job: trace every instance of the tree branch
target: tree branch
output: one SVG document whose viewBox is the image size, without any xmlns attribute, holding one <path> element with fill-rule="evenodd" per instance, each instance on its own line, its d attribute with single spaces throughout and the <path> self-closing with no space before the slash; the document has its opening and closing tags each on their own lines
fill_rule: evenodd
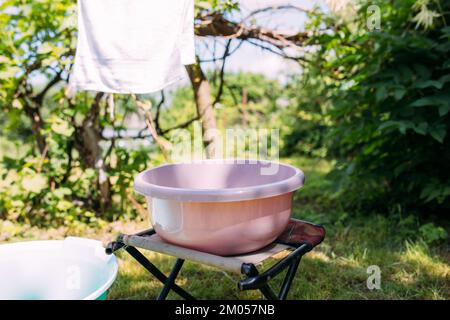
<svg viewBox="0 0 450 320">
<path fill-rule="evenodd" d="M 47 84 L 41 92 L 35 96 L 31 98 L 34 102 L 40 105 L 41 105 L 46 94 L 50 89 L 60 81 L 62 80 L 61 75 L 62 75 L 62 71 L 58 71 L 60 72 L 57 72 L 54 78 L 47 83 Z"/>
<path fill-rule="evenodd" d="M 197 17 L 199 23 L 196 24 L 195 29 L 196 35 L 204 37 L 207 36 L 222 37 L 230 39 L 252 40 L 260 40 L 265 42 L 280 49 L 291 47 L 299 47 L 304 46 L 309 38 L 308 34 L 304 32 L 291 33 L 283 31 L 274 30 L 252 25 L 249 26 L 244 23 L 248 18 L 256 14 L 264 11 L 281 9 L 296 8 L 293 6 L 282 6 L 280 7 L 273 7 L 262 9 L 252 13 L 240 22 L 236 22 L 226 19 L 221 13 L 213 12 L 204 13 Z"/>
<path fill-rule="evenodd" d="M 220 57 L 215 57 L 215 56 L 211 59 L 200 59 L 199 61 L 200 63 L 211 62 L 223 61 L 225 59 L 230 56 L 238 50 L 244 42 L 244 40 L 240 40 L 239 44 L 235 46 L 232 50 L 229 50 L 228 54 Z"/>
<path fill-rule="evenodd" d="M 228 40 L 226 46 L 225 45 L 225 50 L 224 52 L 222 66 L 220 72 L 220 82 L 217 95 L 213 103 L 213 107 L 214 106 L 219 102 L 220 102 L 222 94 L 223 94 L 224 79 L 226 60 L 227 55 L 228 57 L 231 41 L 233 40 Z"/>
<path fill-rule="evenodd" d="M 163 90 L 161 90 L 161 98 L 157 106 L 156 107 L 156 112 L 154 120 L 155 125 L 155 129 L 158 134 L 161 134 L 161 130 L 159 121 L 160 117 L 160 111 L 165 102 L 165 95 Z"/>
<path fill-rule="evenodd" d="M 178 129 L 182 129 L 187 127 L 195 121 L 199 120 L 200 119 L 199 116 L 197 116 L 180 124 L 175 126 L 161 131 L 161 134 L 164 135 L 171 131 Z"/>
</svg>

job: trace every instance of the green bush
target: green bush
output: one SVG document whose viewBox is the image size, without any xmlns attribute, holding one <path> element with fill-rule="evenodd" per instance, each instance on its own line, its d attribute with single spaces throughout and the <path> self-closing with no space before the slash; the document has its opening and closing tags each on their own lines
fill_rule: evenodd
<svg viewBox="0 0 450 320">
<path fill-rule="evenodd" d="M 449 237 L 446 231 L 443 227 L 437 226 L 436 226 L 432 223 L 428 223 L 423 225 L 419 228 L 420 237 L 421 236 L 424 241 L 428 244 L 445 240 Z"/>
<path fill-rule="evenodd" d="M 322 33 L 311 40 L 311 44 L 318 44 L 311 68 L 325 86 L 323 90 L 311 91 L 311 95 L 319 95 L 329 107 L 322 114 L 331 121 L 330 129 L 325 131 L 322 139 L 327 148 L 327 155 L 338 160 L 335 172 L 338 189 L 345 204 L 351 206 L 392 212 L 397 210 L 414 212 L 443 214 L 450 209 L 450 139 L 447 134 L 450 129 L 450 31 L 449 22 L 450 2 L 428 1 L 386 1 L 363 1 L 356 19 L 346 23 L 329 16 L 317 16 L 311 25 L 312 31 L 325 26 L 331 30 L 327 33 Z M 381 16 L 381 30 L 367 30 L 367 5 L 379 5 Z M 431 11 L 435 13 L 428 22 L 417 18 Z M 314 100 L 315 96 L 310 96 L 308 100 Z"/>
</svg>

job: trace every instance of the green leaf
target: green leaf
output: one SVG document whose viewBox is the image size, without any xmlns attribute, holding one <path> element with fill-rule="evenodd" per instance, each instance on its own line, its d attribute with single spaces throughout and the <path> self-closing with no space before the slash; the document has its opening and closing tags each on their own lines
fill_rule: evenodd
<svg viewBox="0 0 450 320">
<path fill-rule="evenodd" d="M 413 77 L 414 74 L 413 74 L 412 70 L 408 67 L 404 65 L 401 65 L 399 69 L 401 77 L 403 80 L 404 81 L 410 81 Z"/>
<path fill-rule="evenodd" d="M 450 100 L 450 94 L 446 93 L 447 94 L 438 94 L 422 98 L 417 100 L 410 104 L 410 106 L 415 107 L 420 107 L 434 105 L 448 105 Z"/>
<path fill-rule="evenodd" d="M 22 182 L 22 187 L 27 191 L 35 193 L 39 193 L 44 189 L 47 187 L 47 178 L 44 176 L 40 174 L 35 174 L 35 175 L 29 178 L 25 177 L 24 178 Z"/>
<path fill-rule="evenodd" d="M 445 83 L 450 81 L 450 74 L 440 77 L 438 81 L 444 84 L 445 84 Z"/>
<path fill-rule="evenodd" d="M 20 110 L 24 107 L 23 106 L 22 102 L 18 99 L 14 99 L 12 103 L 12 107 Z"/>
<path fill-rule="evenodd" d="M 406 92 L 407 91 L 403 88 L 397 88 L 396 90 L 395 88 L 394 95 L 396 101 L 397 101 L 402 99 Z"/>
<path fill-rule="evenodd" d="M 387 95 L 387 91 L 385 87 L 381 87 L 376 90 L 376 97 L 375 97 L 377 102 L 380 102 L 386 99 Z"/>
<path fill-rule="evenodd" d="M 14 66 L 10 66 L 12 67 L 9 67 L 4 70 L 0 71 L 0 79 L 4 80 L 2 79 L 14 78 L 17 74 L 18 73 L 22 71 L 19 67 Z"/>
<path fill-rule="evenodd" d="M 74 128 L 70 126 L 68 122 L 63 120 L 59 118 L 58 118 L 52 123 L 51 127 L 52 131 L 56 132 L 55 133 L 69 137 L 71 136 L 74 131 Z"/>
<path fill-rule="evenodd" d="M 413 87 L 416 88 L 422 89 L 430 87 L 433 87 L 440 90 L 441 89 L 442 89 L 445 84 L 446 83 L 450 81 L 450 75 L 445 75 L 436 80 L 425 80 L 416 82 Z"/>
<path fill-rule="evenodd" d="M 2 55 L 0 55 L 0 64 L 5 64 L 10 63 L 11 60 L 7 57 Z"/>
<path fill-rule="evenodd" d="M 415 70 L 422 78 L 429 79 L 431 75 L 431 73 L 429 69 L 423 65 L 419 64 L 415 64 L 413 67 Z"/>
<path fill-rule="evenodd" d="M 443 227 L 437 226 L 436 226 L 432 223 L 427 223 L 419 228 L 419 232 L 424 241 L 429 244 L 433 243 L 438 241 L 445 240 L 449 237 L 446 231 Z M 439 195 L 438 193 L 431 195 L 435 198 Z M 432 197 L 431 199 L 427 199 L 427 201 L 434 199 Z"/>
<path fill-rule="evenodd" d="M 415 83 L 413 87 L 421 89 L 429 87 L 434 87 L 437 89 L 442 89 L 444 83 L 441 82 L 437 80 L 427 80 L 425 81 L 419 81 L 416 83 Z"/>
<path fill-rule="evenodd" d="M 38 54 L 46 54 L 52 52 L 53 48 L 53 47 L 50 43 L 46 42 L 42 45 L 41 45 L 37 51 Z"/>
<path fill-rule="evenodd" d="M 439 114 L 440 117 L 441 115 L 441 117 L 446 115 L 450 110 L 450 105 L 446 104 L 448 105 L 441 105 L 438 110 Z"/>
<path fill-rule="evenodd" d="M 413 128 L 415 132 L 422 135 L 426 135 L 427 134 L 428 124 L 427 122 L 423 122 L 417 125 Z"/>
<path fill-rule="evenodd" d="M 399 131 L 403 134 L 407 131 L 406 130 L 410 129 L 415 127 L 413 122 L 409 121 L 394 121 L 390 120 L 385 122 L 378 127 L 379 130 L 382 130 L 389 127 L 393 126 L 397 127 Z"/>
<path fill-rule="evenodd" d="M 401 163 L 401 164 L 397 166 L 394 170 L 394 174 L 396 178 L 397 177 L 402 173 L 408 168 L 408 164 L 406 163 Z"/>
<path fill-rule="evenodd" d="M 437 127 L 432 127 L 429 131 L 431 136 L 436 140 L 442 144 L 446 135 L 446 130 L 445 126 L 435 126 Z"/>
<path fill-rule="evenodd" d="M 65 196 L 70 195 L 72 194 L 72 190 L 68 188 L 62 187 L 63 188 L 58 188 L 54 190 L 53 194 L 58 198 L 63 199 Z"/>
<path fill-rule="evenodd" d="M 378 129 L 381 130 L 385 129 L 386 128 L 394 126 L 398 126 L 398 123 L 396 121 L 388 120 L 390 121 L 386 121 L 379 126 Z"/>
<path fill-rule="evenodd" d="M 57 202 L 56 208 L 57 209 L 62 212 L 68 211 L 69 209 L 73 207 L 73 203 L 66 200 L 61 200 Z"/>
</svg>

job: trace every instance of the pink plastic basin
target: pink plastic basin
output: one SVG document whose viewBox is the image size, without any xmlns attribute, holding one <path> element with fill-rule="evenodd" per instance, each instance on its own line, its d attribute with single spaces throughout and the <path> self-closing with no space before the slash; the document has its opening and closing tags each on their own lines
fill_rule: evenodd
<svg viewBox="0 0 450 320">
<path fill-rule="evenodd" d="M 153 227 L 159 236 L 167 242 L 194 249 L 219 255 L 234 255 L 253 251 L 262 248 L 276 239 L 285 230 L 291 214 L 293 192 L 303 186 L 304 176 L 302 171 L 290 165 L 266 161 L 228 161 L 207 160 L 199 162 L 163 165 L 144 171 L 135 177 L 135 190 L 147 197 Z"/>
</svg>

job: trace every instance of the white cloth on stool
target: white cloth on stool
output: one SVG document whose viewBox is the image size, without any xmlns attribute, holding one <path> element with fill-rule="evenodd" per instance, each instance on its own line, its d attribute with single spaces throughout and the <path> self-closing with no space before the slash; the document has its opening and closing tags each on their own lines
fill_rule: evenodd
<svg viewBox="0 0 450 320">
<path fill-rule="evenodd" d="M 139 94 L 155 92 L 185 77 L 186 73 L 183 65 L 195 63 L 194 28 L 194 0 L 78 0 L 78 40 L 74 64 L 69 83 L 71 92 L 82 90 L 96 91 L 110 93 Z"/>
</svg>

